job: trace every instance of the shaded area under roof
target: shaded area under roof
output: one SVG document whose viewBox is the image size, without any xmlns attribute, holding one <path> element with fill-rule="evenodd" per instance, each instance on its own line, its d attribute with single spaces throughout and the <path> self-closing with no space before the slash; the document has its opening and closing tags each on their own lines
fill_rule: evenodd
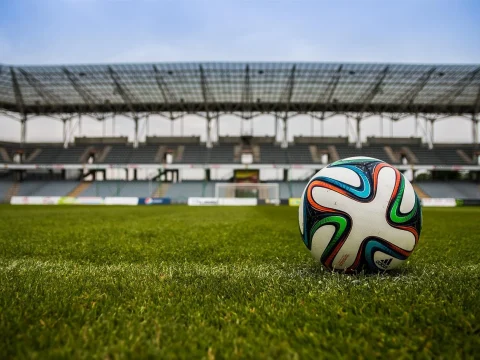
<svg viewBox="0 0 480 360">
<path fill-rule="evenodd" d="M 10 66 L 0 65 L 0 109 L 25 114 L 83 113 L 194 112 L 293 112 L 304 113 L 330 111 L 337 112 L 356 112 L 360 114 L 385 112 L 410 113 L 474 114 L 480 111 L 480 65 L 441 65 L 306 63 L 153 63 L 147 64 L 37 66 Z"/>
</svg>

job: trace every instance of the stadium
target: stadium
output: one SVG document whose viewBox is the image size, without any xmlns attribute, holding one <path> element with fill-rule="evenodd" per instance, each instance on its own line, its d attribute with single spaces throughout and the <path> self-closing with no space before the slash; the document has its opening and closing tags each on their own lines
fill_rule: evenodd
<svg viewBox="0 0 480 360">
<path fill-rule="evenodd" d="M 186 203 L 190 197 L 238 197 L 247 187 L 238 183 L 250 183 L 248 191 L 261 200 L 277 202 L 299 197 L 311 175 L 329 163 L 344 158 L 363 155 L 381 159 L 410 174 L 421 197 L 458 199 L 468 203 L 477 203 L 480 199 L 479 181 L 478 114 L 480 107 L 480 70 L 479 66 L 309 63 L 172 63 L 112 65 L 0 67 L 0 105 L 4 112 L 21 123 L 20 143 L 1 142 L 2 174 L 0 197 L 6 202 L 50 201 L 49 197 L 92 198 L 118 197 L 165 198 L 176 203 Z M 193 114 L 205 124 L 205 142 L 197 136 L 148 136 L 148 123 L 153 116 L 160 116 L 173 122 L 184 122 L 184 116 Z M 81 128 L 82 117 L 91 117 L 104 122 L 119 115 L 129 117 L 134 125 L 131 143 L 127 136 L 94 137 L 74 136 Z M 410 117 L 415 117 L 415 127 L 411 137 L 368 137 L 362 142 L 361 122 L 375 116 L 394 122 Z M 298 116 L 308 116 L 313 122 L 335 121 L 346 128 L 345 136 L 334 137 L 316 136 L 295 136 L 291 142 L 287 134 Z M 57 143 L 29 143 L 25 141 L 29 123 L 40 116 L 48 116 L 63 122 L 64 138 Z M 435 144 L 434 127 L 437 121 L 470 121 L 472 125 L 472 143 Z M 220 136 L 222 117 L 231 114 L 242 119 L 242 136 Z M 274 117 L 275 125 L 270 136 L 252 136 L 253 120 Z M 193 169 L 199 170 L 197 180 L 184 180 L 182 174 Z M 269 170 L 277 180 L 261 181 Z M 140 143 L 139 134 L 143 132 L 145 141 Z M 292 174 L 303 171 L 303 178 Z"/>
<path fill-rule="evenodd" d="M 117 65 L 0 66 L 0 106 L 4 121 L 18 121 L 21 125 L 20 142 L 0 141 L 0 197 L 5 204 L 0 207 L 0 289 L 0 332 L 2 357 L 133 358 L 358 358 L 405 357 L 474 358 L 479 350 L 479 256 L 480 150 L 478 143 L 478 113 L 480 109 L 480 65 L 417 65 L 353 63 L 146 63 Z M 401 269 L 390 273 L 349 275 L 325 270 L 308 255 L 299 239 L 297 216 L 299 200 L 310 176 L 330 163 L 351 156 L 375 157 L 393 165 L 410 179 L 423 204 L 424 226 L 418 249 Z M 192 115 L 205 127 L 203 136 L 150 136 L 148 123 L 158 116 L 188 127 L 185 115 Z M 361 121 L 373 117 L 390 123 L 413 117 L 415 126 L 410 137 L 361 136 Z M 131 118 L 133 133 L 128 136 L 81 136 L 82 121 L 88 117 L 114 124 L 117 115 Z M 471 143 L 436 143 L 433 130 L 438 121 L 471 121 Z M 55 143 L 26 142 L 31 122 L 63 121 L 64 137 Z M 224 116 L 241 118 L 241 136 L 220 135 Z M 307 136 L 288 136 L 299 116 L 309 117 L 313 129 Z M 345 128 L 345 136 L 332 137 L 312 131 L 330 120 Z M 270 135 L 253 136 L 253 122 L 274 119 Z"/>
</svg>

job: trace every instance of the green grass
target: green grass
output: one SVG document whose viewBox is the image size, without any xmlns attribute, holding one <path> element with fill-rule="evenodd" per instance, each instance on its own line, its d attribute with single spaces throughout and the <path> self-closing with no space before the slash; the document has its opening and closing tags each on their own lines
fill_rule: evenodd
<svg viewBox="0 0 480 360">
<path fill-rule="evenodd" d="M 0 211 L 0 358 L 140 358 L 300 358 L 473 358 L 480 355 L 480 208 L 424 209 L 424 229 L 418 247 L 401 271 L 388 275 L 346 275 L 327 272 L 315 263 L 301 241 L 297 227 L 297 209 L 285 207 L 226 208 L 157 207 L 23 207 L 1 206 Z"/>
</svg>

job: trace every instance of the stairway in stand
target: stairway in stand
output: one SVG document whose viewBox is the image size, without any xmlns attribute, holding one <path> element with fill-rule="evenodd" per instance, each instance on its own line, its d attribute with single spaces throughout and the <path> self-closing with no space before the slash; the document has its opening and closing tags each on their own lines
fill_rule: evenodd
<svg viewBox="0 0 480 360">
<path fill-rule="evenodd" d="M 426 198 L 430 198 L 430 196 L 423 191 L 417 184 L 413 183 L 412 185 L 416 193 L 420 199 Z"/>
<path fill-rule="evenodd" d="M 164 197 L 170 185 L 169 183 L 161 183 L 156 189 L 153 193 L 152 196 L 153 197 L 159 198 L 160 197 Z"/>
<path fill-rule="evenodd" d="M 9 189 L 5 195 L 4 200 L 5 203 L 10 203 L 11 197 L 16 196 L 20 188 L 20 183 L 16 182 L 12 184 L 12 185 Z"/>
<path fill-rule="evenodd" d="M 72 197 L 77 197 L 87 189 L 91 186 L 91 182 L 81 182 L 79 185 L 74 188 L 71 192 L 67 194 L 67 196 Z"/>
</svg>

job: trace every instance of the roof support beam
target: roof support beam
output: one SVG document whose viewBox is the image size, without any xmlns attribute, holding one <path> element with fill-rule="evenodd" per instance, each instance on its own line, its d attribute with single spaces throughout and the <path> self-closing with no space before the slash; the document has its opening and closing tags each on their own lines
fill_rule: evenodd
<svg viewBox="0 0 480 360">
<path fill-rule="evenodd" d="M 250 81 L 250 72 L 249 65 L 246 65 L 245 71 L 244 86 L 241 101 L 243 105 L 247 105 L 247 108 L 250 108 L 251 103 L 252 104 L 253 100 Z"/>
<path fill-rule="evenodd" d="M 172 103 L 178 103 L 178 100 L 176 98 L 175 94 L 171 92 L 166 83 L 163 77 L 158 69 L 154 64 L 153 67 L 155 74 L 155 79 L 158 87 L 162 95 L 163 100 L 165 105 L 166 104 Z M 170 120 L 173 121 L 173 113 L 174 112 L 170 111 Z"/>
<path fill-rule="evenodd" d="M 479 85 L 475 102 L 473 108 L 473 114 L 479 114 L 480 112 L 480 85 Z"/>
<path fill-rule="evenodd" d="M 209 106 L 210 102 L 214 102 L 214 98 L 209 89 L 207 79 L 202 65 L 199 66 L 200 73 L 201 91 L 204 103 L 206 114 L 207 112 L 207 117 L 210 117 L 209 112 Z"/>
<path fill-rule="evenodd" d="M 135 113 L 134 107 L 133 106 L 133 102 L 135 102 L 135 100 L 132 94 L 130 94 L 126 86 L 121 83 L 121 80 L 118 74 L 109 66 L 108 69 L 110 76 L 114 82 L 116 90 L 123 100 L 128 107 L 132 114 Z"/>
<path fill-rule="evenodd" d="M 21 129 L 20 140 L 20 144 L 23 145 L 26 141 L 27 123 L 27 119 L 26 114 L 24 114 L 22 115 L 21 124 Z"/>
<path fill-rule="evenodd" d="M 294 89 L 295 83 L 295 79 L 296 65 L 293 65 L 290 71 L 290 74 L 288 78 L 287 84 L 282 95 L 282 100 L 285 104 L 285 114 L 283 118 L 283 142 L 282 147 L 288 147 L 288 116 L 290 108 L 291 100 L 293 96 Z"/>
<path fill-rule="evenodd" d="M 434 67 L 432 67 L 419 78 L 412 87 L 403 94 L 399 100 L 402 104 L 412 105 L 414 101 L 418 95 L 423 89 L 426 85 L 434 72 L 437 69 Z"/>
<path fill-rule="evenodd" d="M 478 145 L 478 124 L 479 120 L 477 119 L 476 118 L 476 114 L 473 114 L 472 117 L 472 139 L 474 144 L 477 145 Z"/>
<path fill-rule="evenodd" d="M 475 70 L 466 75 L 452 86 L 451 91 L 449 91 L 443 95 L 435 99 L 435 103 L 445 105 L 451 105 L 455 100 L 464 90 L 475 78 L 480 72 L 480 67 L 477 67 Z"/>
<path fill-rule="evenodd" d="M 16 74 L 12 66 L 10 69 L 11 77 L 13 88 L 14 93 L 17 106 L 17 110 L 20 114 L 25 115 L 25 106 L 22 93 L 18 82 Z"/>
<path fill-rule="evenodd" d="M 334 94 L 338 84 L 341 77 L 341 73 L 343 66 L 344 65 L 340 65 L 335 72 L 329 81 L 327 85 L 327 87 L 324 93 L 317 100 L 312 106 L 312 108 L 308 111 L 312 111 L 315 106 L 316 105 L 323 102 L 326 109 L 331 104 L 333 97 Z M 325 118 L 325 111 L 326 113 L 325 109 L 322 113 L 321 119 Z"/>
<path fill-rule="evenodd" d="M 62 70 L 66 75 L 75 90 L 80 96 L 83 100 L 90 108 L 93 112 L 94 111 L 96 110 L 94 108 L 96 103 L 100 103 L 99 102 L 95 97 L 95 96 L 91 94 L 89 90 L 82 85 L 77 77 L 65 67 L 63 67 Z"/>
<path fill-rule="evenodd" d="M 27 122 L 27 116 L 25 110 L 25 106 L 22 93 L 16 75 L 15 70 L 11 67 L 10 69 L 12 81 L 13 88 L 18 111 L 21 115 L 20 124 L 20 144 L 22 145 L 26 142 Z"/>
<path fill-rule="evenodd" d="M 209 108 L 210 100 L 214 101 L 213 95 L 211 95 L 208 85 L 207 79 L 202 65 L 199 66 L 200 73 L 200 77 L 202 97 L 203 97 L 206 116 L 206 131 L 207 147 L 212 147 L 212 129 L 211 122 L 213 118 L 210 114 Z"/>
<path fill-rule="evenodd" d="M 365 93 L 361 98 L 362 106 L 360 111 L 358 115 L 361 118 L 366 110 L 377 94 L 381 91 L 381 87 L 383 83 L 383 82 L 387 75 L 389 70 L 389 66 L 386 66 L 381 73 L 377 76 L 377 80 L 376 81 L 371 88 L 371 90 Z"/>
<path fill-rule="evenodd" d="M 287 109 L 288 109 L 293 95 L 295 83 L 295 79 L 296 65 L 293 65 L 290 71 L 290 72 L 286 86 L 282 93 L 282 95 L 280 101 L 286 103 L 287 105 Z"/>
<path fill-rule="evenodd" d="M 176 103 L 178 102 L 175 96 L 169 89 L 163 77 L 160 72 L 156 66 L 157 65 L 153 65 L 153 67 L 155 74 L 155 79 L 158 87 L 162 95 L 163 100 L 165 104 L 172 103 Z"/>
<path fill-rule="evenodd" d="M 37 94 L 44 100 L 46 104 L 51 105 L 55 105 L 63 103 L 62 99 L 48 90 L 41 82 L 32 75 L 23 69 L 18 67 L 18 70 L 24 77 L 27 81 L 34 89 Z"/>
</svg>

